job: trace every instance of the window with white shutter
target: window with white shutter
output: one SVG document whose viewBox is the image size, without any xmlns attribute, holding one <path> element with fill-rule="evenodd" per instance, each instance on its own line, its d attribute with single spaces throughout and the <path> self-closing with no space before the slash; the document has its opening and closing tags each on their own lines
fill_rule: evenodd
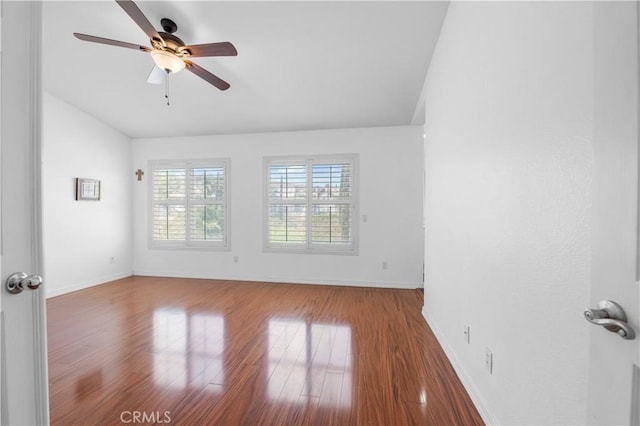
<svg viewBox="0 0 640 426">
<path fill-rule="evenodd" d="M 228 160 L 200 160 L 179 162 L 151 162 L 151 225 L 150 238 L 152 247 L 161 248 L 228 248 Z"/>
<path fill-rule="evenodd" d="M 355 254 L 356 250 L 355 214 L 356 202 L 355 180 L 356 156 L 341 156 L 302 158 L 265 158 L 266 189 L 265 200 L 265 246 L 268 251 L 335 252 Z"/>
</svg>

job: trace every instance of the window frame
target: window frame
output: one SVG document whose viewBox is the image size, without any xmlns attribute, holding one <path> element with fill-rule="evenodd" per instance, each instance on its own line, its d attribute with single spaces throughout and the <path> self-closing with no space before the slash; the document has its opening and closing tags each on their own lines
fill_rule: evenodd
<svg viewBox="0 0 640 426">
<path fill-rule="evenodd" d="M 358 225 L 359 221 L 359 154 L 332 154 L 328 155 L 276 156 L 263 157 L 263 251 L 270 253 L 288 253 L 338 255 L 358 255 L 359 239 Z M 286 204 L 296 204 L 306 206 L 305 223 L 307 237 L 305 243 L 270 243 L 270 206 L 281 204 L 269 201 L 270 167 L 274 165 L 291 166 L 302 165 L 306 166 L 306 195 L 304 200 L 288 200 Z M 351 242 L 347 244 L 314 242 L 312 240 L 313 205 L 330 205 L 340 204 L 351 206 Z M 352 169 L 351 178 L 351 197 L 347 200 L 336 200 L 326 201 L 313 199 L 313 165 L 330 165 L 332 164 L 350 164 Z"/>
<path fill-rule="evenodd" d="M 150 178 L 148 180 L 148 240 L 149 248 L 154 249 L 189 250 L 226 251 L 231 250 L 230 195 L 230 158 L 213 158 L 211 159 L 163 160 L 155 160 L 149 161 Z M 224 196 L 222 202 L 211 201 L 204 202 L 205 205 L 220 205 L 224 207 L 224 228 L 222 241 L 191 240 L 191 206 L 196 205 L 202 205 L 203 201 L 191 197 L 191 178 L 192 170 L 205 167 L 218 168 L 223 168 L 224 174 Z M 167 204 L 185 205 L 185 240 L 154 240 L 154 206 Z M 185 169 L 185 195 L 184 202 L 180 201 L 157 202 L 154 198 L 154 180 L 155 170 L 164 168 Z"/>
</svg>

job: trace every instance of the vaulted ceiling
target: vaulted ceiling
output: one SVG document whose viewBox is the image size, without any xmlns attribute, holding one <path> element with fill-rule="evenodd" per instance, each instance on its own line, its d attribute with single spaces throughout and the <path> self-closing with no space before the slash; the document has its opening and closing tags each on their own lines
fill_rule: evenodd
<svg viewBox="0 0 640 426">
<path fill-rule="evenodd" d="M 170 76 L 170 107 L 164 101 L 165 86 L 148 84 L 146 79 L 153 66 L 152 58 L 145 52 L 80 41 L 72 33 L 79 32 L 149 46 L 148 38 L 115 1 L 46 1 L 43 7 L 43 85 L 45 90 L 92 115 L 131 137 L 181 136 L 407 125 L 411 123 L 429 64 L 447 8 L 447 2 L 421 1 L 289 2 L 141 1 L 135 2 L 153 25 L 160 29 L 160 19 L 168 16 L 178 24 L 177 35 L 189 45 L 230 40 L 238 50 L 237 57 L 194 58 L 195 62 L 231 84 L 231 89 L 220 91 L 188 71 L 182 71 Z"/>
</svg>

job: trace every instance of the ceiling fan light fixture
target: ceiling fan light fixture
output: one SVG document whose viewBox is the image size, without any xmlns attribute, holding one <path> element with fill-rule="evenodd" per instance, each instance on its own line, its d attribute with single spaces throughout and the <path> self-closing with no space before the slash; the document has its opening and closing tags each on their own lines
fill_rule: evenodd
<svg viewBox="0 0 640 426">
<path fill-rule="evenodd" d="M 157 66 L 161 69 L 171 73 L 175 73 L 185 68 L 185 64 L 184 61 L 174 54 L 170 52 L 156 49 L 150 51 L 150 55 Z"/>
<path fill-rule="evenodd" d="M 168 87 L 168 74 L 178 72 L 185 68 L 197 76 L 220 90 L 226 90 L 231 86 L 227 82 L 187 59 L 194 57 L 237 56 L 238 52 L 231 42 L 222 42 L 187 45 L 173 33 L 178 30 L 176 23 L 166 17 L 160 21 L 164 31 L 158 32 L 133 0 L 116 0 L 119 5 L 148 37 L 152 48 L 136 44 L 78 33 L 73 33 L 78 40 L 126 48 L 150 54 L 155 64 L 152 74 L 156 75 L 155 80 L 165 80 Z M 157 72 L 156 68 L 162 71 Z"/>
</svg>

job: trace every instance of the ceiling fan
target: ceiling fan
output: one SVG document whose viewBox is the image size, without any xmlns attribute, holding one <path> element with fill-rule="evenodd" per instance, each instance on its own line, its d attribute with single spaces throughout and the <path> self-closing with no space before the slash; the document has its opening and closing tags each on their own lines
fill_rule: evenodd
<svg viewBox="0 0 640 426">
<path fill-rule="evenodd" d="M 177 29 L 177 25 L 171 20 L 165 17 L 161 21 L 161 25 L 164 31 L 158 32 L 132 0 L 115 0 L 120 6 L 146 34 L 150 39 L 151 47 L 79 33 L 73 35 L 80 40 L 128 48 L 148 52 L 156 65 L 149 76 L 148 81 L 152 83 L 161 83 L 169 74 L 178 72 L 184 68 L 221 90 L 229 89 L 230 84 L 193 62 L 188 58 L 201 57 L 224 56 L 237 56 L 237 51 L 231 42 L 224 42 L 190 45 L 186 45 L 182 40 L 173 34 Z M 164 96 L 168 99 L 168 93 Z"/>
</svg>

